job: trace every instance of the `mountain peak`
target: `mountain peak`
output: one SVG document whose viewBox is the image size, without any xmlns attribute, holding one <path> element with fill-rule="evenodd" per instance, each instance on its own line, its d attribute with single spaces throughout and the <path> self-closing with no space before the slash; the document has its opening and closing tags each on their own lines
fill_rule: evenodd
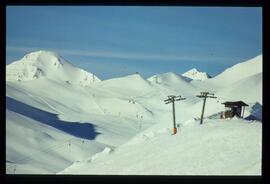
<svg viewBox="0 0 270 184">
<path fill-rule="evenodd" d="M 37 51 L 31 52 L 27 54 L 22 58 L 27 59 L 36 59 L 43 56 L 44 58 L 44 56 L 51 57 L 60 58 L 60 57 L 57 53 L 50 51 L 42 50 Z"/>
<path fill-rule="evenodd" d="M 50 64 L 48 63 L 56 65 L 60 64 L 63 65 L 65 63 L 72 64 L 65 61 L 64 60 L 61 56 L 54 52 L 50 51 L 43 50 L 39 50 L 39 51 L 32 52 L 27 54 L 21 59 L 23 63 L 24 62 L 31 63 L 35 63 Z"/>
<path fill-rule="evenodd" d="M 88 72 L 75 66 L 64 59 L 54 52 L 42 50 L 38 51 L 32 52 L 26 55 L 21 59 L 10 64 L 6 66 L 7 70 L 6 76 L 8 81 L 26 81 L 33 80 L 41 78 L 48 78 L 54 80 L 58 80 L 65 81 L 69 83 L 78 83 L 84 86 L 94 82 L 101 81 L 93 74 Z"/>
<path fill-rule="evenodd" d="M 193 80 L 204 80 L 210 78 L 212 78 L 205 72 L 201 72 L 196 69 L 197 68 L 193 68 L 191 69 L 181 75 L 188 78 L 189 78 Z"/>
<path fill-rule="evenodd" d="M 39 51 L 34 51 L 27 54 L 24 56 L 29 56 L 40 55 L 45 54 L 49 55 L 60 56 L 56 53 L 51 51 L 45 50 L 37 50 Z"/>
</svg>

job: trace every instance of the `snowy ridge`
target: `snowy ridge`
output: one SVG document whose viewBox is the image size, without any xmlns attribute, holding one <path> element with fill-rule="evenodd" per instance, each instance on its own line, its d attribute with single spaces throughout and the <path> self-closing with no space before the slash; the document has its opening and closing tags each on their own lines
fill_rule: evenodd
<svg viewBox="0 0 270 184">
<path fill-rule="evenodd" d="M 182 74 L 182 76 L 187 77 L 193 80 L 204 80 L 210 78 L 212 78 L 205 72 L 200 72 L 195 68 L 192 69 Z"/>
<path fill-rule="evenodd" d="M 259 55 L 247 61 L 242 62 L 235 65 L 225 70 L 225 71 L 211 79 L 210 78 L 207 82 L 216 84 L 217 85 L 222 86 L 226 86 L 231 84 L 240 80 L 259 73 L 262 73 L 262 55 Z"/>
<path fill-rule="evenodd" d="M 218 91 L 217 94 L 217 96 L 221 96 L 227 100 L 235 101 L 233 100 L 236 99 L 244 101 L 247 103 L 260 102 L 258 103 L 262 104 L 262 73 L 257 73 L 259 74 L 252 75 L 248 77 L 242 79 L 231 84 L 232 85 L 228 88 L 222 88 L 224 89 Z"/>
<path fill-rule="evenodd" d="M 54 80 L 58 80 L 65 81 L 68 83 L 80 84 L 81 85 L 86 86 L 94 82 L 100 81 L 100 79 L 93 74 L 85 71 L 85 70 L 76 67 L 61 57 L 57 54 L 53 52 L 45 51 L 36 51 L 38 52 L 33 52 L 26 55 L 20 60 L 14 62 L 6 66 L 6 81 L 27 81 L 34 80 L 42 78 L 48 78 Z"/>
<path fill-rule="evenodd" d="M 166 73 L 155 75 L 153 76 L 148 78 L 147 80 L 151 82 L 160 84 L 163 83 L 178 83 L 180 82 L 185 83 L 187 82 L 186 79 L 181 76 L 178 75 L 172 72 L 168 72 Z"/>
<path fill-rule="evenodd" d="M 185 77 L 181 76 L 178 75 L 172 72 L 166 72 L 168 73 L 159 74 L 148 78 L 147 80 L 151 82 L 151 84 L 155 85 L 155 86 L 159 87 L 158 89 L 162 88 L 166 90 L 167 89 L 178 91 L 181 91 L 181 94 L 191 93 L 195 93 L 196 89 L 195 88 Z M 173 94 L 175 94 L 174 92 Z"/>
<path fill-rule="evenodd" d="M 112 92 L 119 93 L 125 92 L 126 90 L 129 95 L 133 93 L 135 94 L 147 92 L 152 90 L 151 87 L 150 83 L 143 78 L 138 74 L 132 74 L 134 75 L 130 75 L 122 77 L 114 78 L 102 81 L 101 83 L 97 84 L 97 86 L 105 88 L 110 88 Z"/>
</svg>

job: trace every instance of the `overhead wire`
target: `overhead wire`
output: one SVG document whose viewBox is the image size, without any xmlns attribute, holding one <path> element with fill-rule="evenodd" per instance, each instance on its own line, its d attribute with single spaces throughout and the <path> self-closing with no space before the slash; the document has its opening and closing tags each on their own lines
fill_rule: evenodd
<svg viewBox="0 0 270 184">
<path fill-rule="evenodd" d="M 74 140 L 79 142 L 80 141 L 85 142 L 86 139 L 72 138 L 68 139 L 67 139 L 63 142 L 59 144 L 49 145 L 51 146 L 46 147 L 46 148 L 41 150 L 35 151 L 28 153 L 28 156 L 24 156 L 20 157 L 19 158 L 15 160 L 15 164 L 6 165 L 6 169 L 10 169 L 8 168 L 13 167 L 15 166 L 16 168 L 19 162 L 35 160 L 34 156 L 41 153 L 46 153 L 46 154 L 53 151 L 60 150 L 58 149 L 62 148 L 69 143 L 73 142 L 74 144 Z"/>
</svg>

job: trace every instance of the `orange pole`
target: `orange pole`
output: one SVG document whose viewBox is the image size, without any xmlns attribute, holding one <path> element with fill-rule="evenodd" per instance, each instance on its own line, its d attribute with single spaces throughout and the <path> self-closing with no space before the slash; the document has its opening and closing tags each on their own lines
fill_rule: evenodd
<svg viewBox="0 0 270 184">
<path fill-rule="evenodd" d="M 174 136 L 177 132 L 177 128 L 175 126 L 173 129 L 173 134 Z"/>
</svg>

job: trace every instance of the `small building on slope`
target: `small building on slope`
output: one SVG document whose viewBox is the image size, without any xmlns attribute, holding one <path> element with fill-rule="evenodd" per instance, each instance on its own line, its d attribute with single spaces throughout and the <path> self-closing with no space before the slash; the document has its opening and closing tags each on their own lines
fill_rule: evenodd
<svg viewBox="0 0 270 184">
<path fill-rule="evenodd" d="M 242 118 L 244 117 L 245 106 L 249 106 L 247 104 L 242 101 L 236 101 L 232 102 L 231 100 L 231 102 L 227 101 L 228 102 L 221 103 L 225 105 L 225 111 L 221 114 L 221 118 L 231 118 L 235 116 Z"/>
</svg>

